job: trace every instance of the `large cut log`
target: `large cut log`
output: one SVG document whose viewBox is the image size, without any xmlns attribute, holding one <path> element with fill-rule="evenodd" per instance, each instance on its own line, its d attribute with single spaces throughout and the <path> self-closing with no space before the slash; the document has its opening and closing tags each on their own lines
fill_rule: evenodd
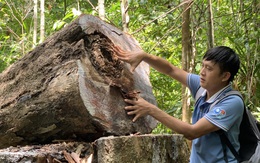
<svg viewBox="0 0 260 163">
<path fill-rule="evenodd" d="M 44 163 L 48 162 L 55 163 L 67 162 L 72 163 L 90 163 L 88 162 L 97 163 L 189 163 L 189 154 L 190 152 L 185 139 L 182 135 L 154 135 L 148 134 L 146 135 L 120 136 L 112 136 L 99 138 L 94 143 L 76 142 L 72 142 L 32 146 L 16 147 L 10 147 L 6 149 L 0 149 L 0 162 L 17 163 L 31 162 Z"/>
<path fill-rule="evenodd" d="M 156 104 L 149 78 L 149 68 L 147 64 L 141 63 L 133 74 L 130 71 L 130 66 L 117 58 L 111 47 L 115 45 L 119 45 L 126 50 L 135 50 L 141 48 L 135 39 L 113 26 L 96 17 L 89 15 L 81 15 L 80 17 L 61 30 L 55 33 L 44 42 L 31 51 L 0 74 L 0 149 L 12 145 L 21 145 L 39 143 L 48 143 L 56 139 L 82 139 L 85 141 L 92 141 L 104 135 L 126 135 L 138 132 L 145 134 L 150 133 L 157 123 L 152 117 L 148 116 L 140 119 L 134 123 L 132 121 L 133 116 L 128 116 L 123 108 L 127 105 L 122 98 L 127 97 L 133 98 L 138 95 L 140 95 L 151 103 Z"/>
</svg>

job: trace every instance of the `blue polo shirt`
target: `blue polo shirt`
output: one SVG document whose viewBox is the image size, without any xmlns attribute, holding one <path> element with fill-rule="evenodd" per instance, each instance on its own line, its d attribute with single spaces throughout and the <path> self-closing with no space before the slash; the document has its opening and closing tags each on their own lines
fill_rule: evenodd
<svg viewBox="0 0 260 163">
<path fill-rule="evenodd" d="M 222 100 L 212 108 L 209 110 L 210 106 L 214 101 L 227 92 L 232 90 L 231 84 L 230 84 L 219 91 L 206 101 L 206 91 L 204 91 L 200 97 L 195 105 L 194 111 L 192 117 L 192 123 L 194 124 L 204 116 L 208 121 L 217 126 L 221 129 L 227 132 L 228 137 L 234 148 L 238 151 L 240 146 L 238 138 L 239 134 L 239 127 L 243 117 L 244 105 L 242 99 L 236 95 L 231 95 Z M 225 163 L 223 152 L 223 148 L 218 134 L 213 132 L 192 140 L 192 147 L 190 159 L 190 163 Z M 189 74 L 187 83 L 193 97 L 195 97 L 197 92 L 200 87 L 200 76 L 193 74 Z M 227 157 L 229 163 L 237 163 L 237 161 L 227 146 Z"/>
</svg>

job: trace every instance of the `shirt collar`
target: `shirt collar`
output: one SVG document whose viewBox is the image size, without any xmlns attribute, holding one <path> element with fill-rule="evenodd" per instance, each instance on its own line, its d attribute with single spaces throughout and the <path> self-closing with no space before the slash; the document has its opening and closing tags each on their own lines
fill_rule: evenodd
<svg viewBox="0 0 260 163">
<path fill-rule="evenodd" d="M 226 90 L 231 90 L 232 88 L 232 86 L 231 81 L 229 84 L 220 90 L 211 97 L 210 96 L 210 100 L 209 98 L 206 102 L 211 103 L 213 103 L 222 93 L 228 91 Z M 202 94 L 202 96 L 205 96 L 206 94 L 206 89 Z"/>
</svg>

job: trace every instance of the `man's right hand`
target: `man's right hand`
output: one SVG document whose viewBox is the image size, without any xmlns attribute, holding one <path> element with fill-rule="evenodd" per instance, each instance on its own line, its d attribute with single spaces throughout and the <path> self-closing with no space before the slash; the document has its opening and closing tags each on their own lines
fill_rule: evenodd
<svg viewBox="0 0 260 163">
<path fill-rule="evenodd" d="M 131 72 L 133 72 L 143 59 L 146 53 L 142 50 L 134 51 L 126 51 L 121 48 L 118 46 L 114 46 L 113 49 L 116 53 L 116 55 L 119 59 L 128 63 L 131 65 Z"/>
</svg>

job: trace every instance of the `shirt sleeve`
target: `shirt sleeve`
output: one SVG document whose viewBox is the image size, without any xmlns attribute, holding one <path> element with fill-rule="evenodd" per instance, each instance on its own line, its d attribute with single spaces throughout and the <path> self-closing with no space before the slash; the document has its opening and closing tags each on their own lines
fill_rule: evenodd
<svg viewBox="0 0 260 163">
<path fill-rule="evenodd" d="M 244 107 L 244 106 L 243 102 L 241 98 L 235 95 L 232 95 L 227 97 L 213 107 L 204 117 L 209 121 L 220 128 L 225 131 L 228 131 L 234 124 L 238 122 L 238 119 L 242 119 L 241 115 L 243 115 Z"/>
<path fill-rule="evenodd" d="M 188 75 L 187 84 L 189 89 L 190 89 L 192 97 L 195 98 L 195 96 L 197 92 L 200 87 L 200 76 L 195 74 L 190 74 Z"/>
</svg>

